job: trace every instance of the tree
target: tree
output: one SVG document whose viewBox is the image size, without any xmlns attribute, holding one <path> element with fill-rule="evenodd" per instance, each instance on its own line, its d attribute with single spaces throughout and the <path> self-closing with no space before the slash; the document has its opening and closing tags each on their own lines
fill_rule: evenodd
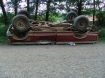
<svg viewBox="0 0 105 78">
<path fill-rule="evenodd" d="M 4 18 L 4 21 L 5 25 L 8 25 L 8 20 L 6 12 L 4 7 L 3 0 L 0 0 L 0 6 L 1 6 Z"/>
<path fill-rule="evenodd" d="M 17 15 L 17 11 L 18 5 L 18 0 L 15 0 L 14 4 L 15 6 L 14 11 L 15 9 L 15 15 Z"/>
<path fill-rule="evenodd" d="M 13 8 L 14 10 L 14 14 L 17 15 L 18 9 L 18 2 L 21 0 L 12 0 L 7 2 L 8 8 L 8 9 Z"/>
<path fill-rule="evenodd" d="M 78 15 L 81 15 L 82 13 L 83 1 L 84 0 L 78 0 L 78 4 L 77 2 L 78 9 L 77 7 L 78 11 Z"/>
<path fill-rule="evenodd" d="M 29 0 L 27 0 L 27 10 L 29 13 Z"/>
<path fill-rule="evenodd" d="M 37 16 L 38 8 L 39 0 L 36 0 L 36 4 L 35 15 L 35 20 L 37 20 Z"/>
<path fill-rule="evenodd" d="M 18 4 L 18 0 L 11 0 L 12 1 L 8 4 L 10 4 L 12 3 L 14 10 L 16 16 L 17 14 Z"/>
<path fill-rule="evenodd" d="M 21 0 L 10 0 L 12 1 L 7 1 L 7 3 L 8 9 L 13 8 L 14 10 L 14 14 L 17 15 L 18 9 L 18 8 L 22 6 L 19 6 L 19 3 L 23 1 Z"/>
<path fill-rule="evenodd" d="M 77 10 L 78 15 L 81 15 L 82 14 L 83 6 L 85 5 L 85 2 L 86 2 L 85 0 L 66 0 L 66 7 L 68 12 L 68 11 L 69 8 L 69 11 L 72 10 L 72 8 L 75 8 L 75 10 Z M 71 9 L 70 9 L 71 8 Z"/>
<path fill-rule="evenodd" d="M 47 7 L 46 14 L 45 21 L 48 21 L 50 9 L 51 0 L 47 0 Z"/>
<path fill-rule="evenodd" d="M 93 23 L 94 25 L 95 15 L 95 0 L 92 2 L 94 3 L 93 7 L 94 5 L 93 16 Z"/>
<path fill-rule="evenodd" d="M 66 0 L 47 0 L 46 3 L 46 11 L 45 15 L 46 13 L 45 17 L 45 21 L 49 21 L 49 15 L 52 14 L 58 14 L 56 13 L 58 9 L 63 9 L 62 5 L 58 4 L 61 3 Z"/>
</svg>

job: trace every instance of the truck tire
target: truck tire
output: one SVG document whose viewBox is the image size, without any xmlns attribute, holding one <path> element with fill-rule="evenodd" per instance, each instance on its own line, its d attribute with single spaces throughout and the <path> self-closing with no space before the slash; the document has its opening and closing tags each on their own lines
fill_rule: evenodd
<svg viewBox="0 0 105 78">
<path fill-rule="evenodd" d="M 16 31 L 21 32 L 27 32 L 25 31 L 29 30 L 30 26 L 29 28 L 29 22 L 27 17 L 23 15 L 17 15 L 13 18 L 12 23 L 12 25 Z"/>
<path fill-rule="evenodd" d="M 28 32 L 21 32 L 23 33 L 19 32 L 15 32 L 13 34 L 12 33 L 13 39 L 18 40 L 23 40 L 27 38 L 28 34 Z"/>
<path fill-rule="evenodd" d="M 77 17 L 77 13 L 73 11 L 69 12 L 66 16 L 66 20 L 68 21 L 72 21 Z"/>
<path fill-rule="evenodd" d="M 29 12 L 25 10 L 20 10 L 22 11 L 19 11 L 17 15 L 23 14 L 24 15 L 28 17 L 29 19 L 30 17 L 30 16 Z"/>
<path fill-rule="evenodd" d="M 74 25 L 73 25 L 76 30 L 81 31 L 86 31 L 88 26 L 89 26 L 89 22 L 88 18 L 82 15 L 81 15 L 77 17 L 76 17 L 74 21 Z"/>
</svg>

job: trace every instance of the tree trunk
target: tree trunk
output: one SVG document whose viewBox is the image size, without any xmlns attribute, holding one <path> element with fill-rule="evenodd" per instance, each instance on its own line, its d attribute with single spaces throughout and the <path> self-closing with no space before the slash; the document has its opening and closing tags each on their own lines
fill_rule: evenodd
<svg viewBox="0 0 105 78">
<path fill-rule="evenodd" d="M 81 10 L 82 12 L 82 0 L 78 1 L 78 15 L 81 15 L 82 14 Z"/>
<path fill-rule="evenodd" d="M 0 5 L 3 13 L 4 19 L 5 26 L 6 25 L 8 25 L 8 19 L 6 13 L 3 2 L 3 0 L 0 0 Z"/>
<path fill-rule="evenodd" d="M 18 7 L 17 3 L 18 5 L 18 0 L 15 0 L 15 15 L 17 15 L 17 5 Z"/>
<path fill-rule="evenodd" d="M 36 0 L 36 4 L 35 15 L 35 20 L 37 20 L 37 16 L 38 8 L 39 0 Z"/>
<path fill-rule="evenodd" d="M 27 10 L 29 13 L 29 0 L 27 0 Z"/>
<path fill-rule="evenodd" d="M 93 16 L 93 23 L 94 25 L 95 17 L 95 0 L 94 1 L 94 5 Z"/>
<path fill-rule="evenodd" d="M 45 21 L 48 21 L 49 19 L 49 18 L 50 6 L 51 0 L 48 0 L 47 3 L 47 8 Z"/>
</svg>

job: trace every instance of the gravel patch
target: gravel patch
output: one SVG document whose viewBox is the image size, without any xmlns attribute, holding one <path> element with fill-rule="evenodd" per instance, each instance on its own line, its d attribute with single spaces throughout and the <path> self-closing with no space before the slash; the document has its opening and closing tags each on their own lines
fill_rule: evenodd
<svg viewBox="0 0 105 78">
<path fill-rule="evenodd" d="M 97 43 L 95 44 L 78 44 L 74 46 L 66 45 L 0 45 L 0 78 L 105 78 L 105 44 L 103 43 Z"/>
</svg>

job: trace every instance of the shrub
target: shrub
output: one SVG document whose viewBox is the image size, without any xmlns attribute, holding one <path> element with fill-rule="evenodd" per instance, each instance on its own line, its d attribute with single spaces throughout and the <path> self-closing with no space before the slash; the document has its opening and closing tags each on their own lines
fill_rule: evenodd
<svg viewBox="0 0 105 78">
<path fill-rule="evenodd" d="M 97 26 L 101 27 L 105 27 L 105 15 L 104 11 L 99 11 L 101 12 L 97 12 L 96 14 L 97 20 L 98 18 L 97 25 Z"/>
<path fill-rule="evenodd" d="M 54 15 L 50 15 L 49 17 L 49 21 L 52 22 L 56 22 L 57 21 L 57 17 Z M 38 20 L 43 21 L 45 20 L 45 15 L 38 15 Z"/>
<path fill-rule="evenodd" d="M 6 36 L 4 37 L 0 37 L 0 44 L 3 43 L 3 44 L 8 43 L 7 39 L 8 39 Z"/>
<path fill-rule="evenodd" d="M 10 24 L 12 20 L 15 15 L 11 13 L 8 13 L 7 15 L 9 24 Z"/>
<path fill-rule="evenodd" d="M 30 19 L 34 19 L 35 17 L 35 15 L 30 15 Z"/>
<path fill-rule="evenodd" d="M 9 24 L 11 23 L 12 19 L 14 16 L 15 15 L 11 13 L 7 13 L 7 16 Z M 0 16 L 0 23 L 4 23 L 4 18 L 2 14 Z"/>
<path fill-rule="evenodd" d="M 101 38 L 105 38 L 105 28 L 101 28 L 101 29 L 99 33 L 99 37 Z"/>
<path fill-rule="evenodd" d="M 0 23 L 0 43 L 7 43 L 7 39 L 6 32 L 8 27 Z"/>
<path fill-rule="evenodd" d="M 56 22 L 57 21 L 57 17 L 53 15 L 49 16 L 49 21 L 52 22 Z"/>
<path fill-rule="evenodd" d="M 44 21 L 45 19 L 45 15 L 38 15 L 38 20 L 40 21 Z"/>
<path fill-rule="evenodd" d="M 0 24 L 0 37 L 6 36 L 6 32 L 8 27 L 2 24 Z"/>
<path fill-rule="evenodd" d="M 4 23 L 4 19 L 2 14 L 0 14 L 0 23 Z"/>
</svg>

